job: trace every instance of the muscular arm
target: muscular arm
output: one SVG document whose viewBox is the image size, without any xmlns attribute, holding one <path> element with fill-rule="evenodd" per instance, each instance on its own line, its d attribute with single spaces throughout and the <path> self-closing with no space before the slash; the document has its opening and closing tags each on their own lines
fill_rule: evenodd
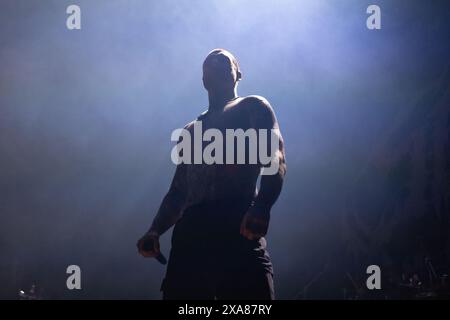
<svg viewBox="0 0 450 320">
<path fill-rule="evenodd" d="M 269 210 L 276 201 L 281 191 L 286 170 L 284 142 L 280 132 L 277 119 L 271 106 L 267 100 L 261 97 L 255 96 L 249 97 L 251 105 L 249 109 L 251 113 L 250 116 L 254 129 L 266 129 L 269 133 L 272 129 L 272 139 L 276 138 L 279 143 L 275 146 L 276 150 L 271 150 L 271 136 L 268 134 L 266 143 L 269 154 L 274 156 L 273 162 L 277 163 L 278 168 L 275 167 L 275 170 L 268 175 L 262 175 L 260 185 L 260 189 L 257 197 L 255 201 L 255 206 L 265 208 Z M 268 167 L 269 165 L 264 166 Z"/>
<path fill-rule="evenodd" d="M 158 235 L 162 234 L 175 224 L 180 217 L 184 206 L 186 192 L 185 169 L 185 164 L 179 164 L 176 169 L 169 191 L 165 196 L 155 217 L 149 231 L 151 233 L 155 233 Z"/>
<path fill-rule="evenodd" d="M 278 171 L 273 175 L 262 175 L 260 184 L 260 188 L 256 199 L 255 200 L 255 207 L 262 207 L 270 210 L 270 209 L 276 201 L 281 191 L 286 171 L 286 167 L 284 149 L 284 143 L 280 133 L 279 138 L 279 149 L 274 156 L 277 157 L 276 161 L 278 161 L 279 165 Z"/>
<path fill-rule="evenodd" d="M 281 191 L 286 170 L 284 147 L 284 143 L 279 129 L 277 120 L 273 111 L 269 103 L 264 98 L 253 96 L 247 98 L 248 108 L 252 125 L 256 129 L 265 129 L 272 132 L 276 138 L 274 146 L 275 150 L 272 150 L 271 141 L 274 137 L 268 134 L 266 144 L 269 156 L 273 154 L 272 163 L 262 166 L 267 169 L 277 163 L 275 167 L 268 170 L 272 174 L 262 175 L 259 192 L 253 204 L 242 220 L 240 232 L 243 236 L 251 240 L 258 239 L 266 235 L 270 218 L 270 212 L 271 208 L 276 201 Z"/>
<path fill-rule="evenodd" d="M 182 163 L 177 165 L 177 167 L 171 184 L 169 190 L 165 196 L 155 217 L 149 230 L 138 240 L 137 245 L 138 250 L 141 255 L 148 258 L 155 257 L 162 263 L 165 264 L 165 259 L 160 252 L 159 240 L 159 236 L 165 232 L 176 223 L 181 216 L 184 208 L 187 188 L 186 177 L 186 165 Z"/>
</svg>

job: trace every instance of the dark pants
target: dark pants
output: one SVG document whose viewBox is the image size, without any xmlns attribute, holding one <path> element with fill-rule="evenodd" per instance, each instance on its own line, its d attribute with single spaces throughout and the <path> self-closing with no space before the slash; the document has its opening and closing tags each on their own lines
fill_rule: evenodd
<svg viewBox="0 0 450 320">
<path fill-rule="evenodd" d="M 269 256 L 266 250 L 266 243 L 264 238 L 257 241 L 250 241 L 240 235 L 239 229 L 242 218 L 248 208 L 248 204 L 230 201 L 232 203 L 214 203 L 198 205 L 191 207 L 184 212 L 183 216 L 177 223 L 173 231 L 172 244 L 166 275 L 161 288 L 165 300 L 225 299 L 266 300 L 274 300 L 273 278 L 273 271 Z"/>
</svg>

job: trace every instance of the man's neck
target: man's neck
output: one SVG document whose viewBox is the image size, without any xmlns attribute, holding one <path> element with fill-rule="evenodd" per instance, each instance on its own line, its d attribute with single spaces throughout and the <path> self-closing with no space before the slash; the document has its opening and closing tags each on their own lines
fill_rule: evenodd
<svg viewBox="0 0 450 320">
<path fill-rule="evenodd" d="M 232 100 L 236 99 L 237 97 L 237 90 L 235 89 L 232 91 L 221 93 L 213 93 L 215 94 L 209 93 L 208 96 L 209 100 L 209 104 L 208 111 L 212 112 L 215 111 L 219 111 L 223 110 L 226 104 Z"/>
</svg>

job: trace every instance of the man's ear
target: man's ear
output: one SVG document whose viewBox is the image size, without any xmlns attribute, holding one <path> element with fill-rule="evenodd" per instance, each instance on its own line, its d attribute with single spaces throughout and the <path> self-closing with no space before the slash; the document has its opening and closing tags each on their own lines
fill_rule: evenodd
<svg viewBox="0 0 450 320">
<path fill-rule="evenodd" d="M 235 81 L 240 81 L 242 79 L 242 75 L 240 71 L 237 71 L 237 80 Z"/>
</svg>

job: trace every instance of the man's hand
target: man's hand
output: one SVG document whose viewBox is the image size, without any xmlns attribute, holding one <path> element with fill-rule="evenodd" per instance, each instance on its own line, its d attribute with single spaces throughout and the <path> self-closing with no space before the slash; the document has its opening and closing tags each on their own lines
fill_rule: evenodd
<svg viewBox="0 0 450 320">
<path fill-rule="evenodd" d="M 161 254 L 160 253 L 159 235 L 155 232 L 149 231 L 137 242 L 137 247 L 140 254 L 144 257 L 150 258 L 155 257 L 156 257 Z"/>
<path fill-rule="evenodd" d="M 240 234 L 249 240 L 258 240 L 267 234 L 270 217 L 270 209 L 261 207 L 252 206 L 247 212 L 244 216 L 241 225 L 240 230 Z"/>
</svg>

